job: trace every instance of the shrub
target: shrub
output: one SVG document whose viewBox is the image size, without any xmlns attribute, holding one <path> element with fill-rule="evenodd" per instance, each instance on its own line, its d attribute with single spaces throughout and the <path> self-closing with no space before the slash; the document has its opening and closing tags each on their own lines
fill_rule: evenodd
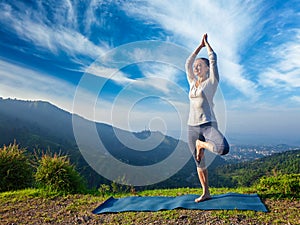
<svg viewBox="0 0 300 225">
<path fill-rule="evenodd" d="M 30 162 L 29 157 L 25 156 L 26 150 L 24 149 L 19 149 L 18 145 L 14 143 L 4 147 L 0 149 L 0 190 L 1 192 L 5 191 L 21 189 L 26 188 L 31 186 L 33 182 L 33 167 Z"/>
<path fill-rule="evenodd" d="M 85 183 L 83 179 L 79 173 L 75 170 L 75 166 L 71 164 L 67 156 L 62 156 L 54 154 L 53 158 L 50 154 L 44 154 L 39 161 L 39 165 L 36 172 L 35 177 L 37 184 L 43 188 L 48 189 L 52 191 L 55 191 L 67 193 L 76 193 L 81 192 L 85 190 Z"/>
<path fill-rule="evenodd" d="M 99 188 L 98 187 L 98 191 L 101 195 L 103 197 L 110 192 L 110 186 L 106 184 L 101 184 Z"/>
<path fill-rule="evenodd" d="M 257 189 L 267 194 L 272 194 L 287 195 L 292 196 L 299 197 L 300 183 L 300 174 L 285 174 L 276 176 L 268 177 L 262 177 L 259 181 L 257 185 Z"/>
</svg>

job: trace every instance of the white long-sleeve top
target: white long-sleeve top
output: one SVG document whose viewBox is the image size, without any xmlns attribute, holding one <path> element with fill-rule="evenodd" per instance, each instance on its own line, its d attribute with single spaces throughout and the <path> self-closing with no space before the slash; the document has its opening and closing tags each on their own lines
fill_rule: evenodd
<svg viewBox="0 0 300 225">
<path fill-rule="evenodd" d="M 187 77 L 190 87 L 189 94 L 190 104 L 190 108 L 188 121 L 188 125 L 195 126 L 203 124 L 209 122 L 216 122 L 216 118 L 213 110 L 214 106 L 213 99 L 216 92 L 219 80 L 218 68 L 217 67 L 217 57 L 214 51 L 208 53 L 209 67 L 208 78 L 204 81 L 196 88 L 196 82 L 197 80 L 193 72 L 193 64 L 196 58 L 196 54 L 194 53 L 187 58 L 185 66 Z"/>
</svg>

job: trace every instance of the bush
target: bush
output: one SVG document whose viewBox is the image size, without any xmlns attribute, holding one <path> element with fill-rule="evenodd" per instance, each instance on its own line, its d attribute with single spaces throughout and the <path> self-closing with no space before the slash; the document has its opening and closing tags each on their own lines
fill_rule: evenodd
<svg viewBox="0 0 300 225">
<path fill-rule="evenodd" d="M 110 192 L 110 186 L 106 184 L 101 184 L 99 188 L 98 187 L 98 191 L 101 195 L 103 197 Z"/>
<path fill-rule="evenodd" d="M 300 183 L 300 174 L 285 174 L 276 176 L 268 177 L 262 177 L 259 181 L 257 185 L 257 189 L 262 192 L 268 194 L 286 195 L 290 196 L 299 197 Z"/>
<path fill-rule="evenodd" d="M 71 164 L 67 156 L 60 156 L 55 153 L 53 157 L 48 154 L 44 154 L 39 161 L 39 165 L 36 172 L 35 177 L 37 184 L 43 188 L 48 189 L 52 191 L 55 191 L 67 193 L 77 193 L 81 192 L 85 190 L 85 183 L 83 179 L 79 173 L 75 170 L 75 166 L 71 165 Z"/>
<path fill-rule="evenodd" d="M 14 143 L 4 147 L 0 149 L 0 192 L 21 189 L 23 189 L 31 186 L 33 182 L 33 167 L 30 162 L 29 158 L 25 155 L 26 151 L 25 149 L 19 149 L 18 145 Z"/>
</svg>

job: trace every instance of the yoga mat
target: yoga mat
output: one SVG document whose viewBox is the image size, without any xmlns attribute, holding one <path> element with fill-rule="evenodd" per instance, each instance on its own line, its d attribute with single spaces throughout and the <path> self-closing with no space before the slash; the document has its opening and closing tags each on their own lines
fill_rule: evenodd
<svg viewBox="0 0 300 225">
<path fill-rule="evenodd" d="M 213 210 L 249 210 L 267 212 L 267 210 L 265 206 L 262 202 L 257 194 L 249 194 L 227 193 L 228 194 L 213 195 L 211 199 L 199 203 L 195 203 L 194 199 L 200 196 L 191 194 L 173 197 L 157 196 L 133 196 L 116 199 L 111 197 L 92 211 L 94 214 L 109 213 L 121 212 L 130 211 L 151 211 L 168 210 L 180 208 L 184 209 Z"/>
</svg>

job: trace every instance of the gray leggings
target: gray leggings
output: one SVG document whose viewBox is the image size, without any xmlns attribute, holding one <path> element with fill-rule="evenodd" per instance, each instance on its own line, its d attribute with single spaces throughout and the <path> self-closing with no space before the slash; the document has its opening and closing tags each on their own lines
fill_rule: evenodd
<svg viewBox="0 0 300 225">
<path fill-rule="evenodd" d="M 217 123 L 215 122 L 209 122 L 204 124 L 196 126 L 188 126 L 188 142 L 189 148 L 192 153 L 197 166 L 197 167 L 201 167 L 200 162 L 196 161 L 196 140 L 198 139 L 212 144 L 213 146 L 213 152 L 216 154 L 220 155 L 224 155 L 228 153 L 229 151 L 229 145 L 226 139 L 223 135 L 218 129 Z"/>
</svg>

